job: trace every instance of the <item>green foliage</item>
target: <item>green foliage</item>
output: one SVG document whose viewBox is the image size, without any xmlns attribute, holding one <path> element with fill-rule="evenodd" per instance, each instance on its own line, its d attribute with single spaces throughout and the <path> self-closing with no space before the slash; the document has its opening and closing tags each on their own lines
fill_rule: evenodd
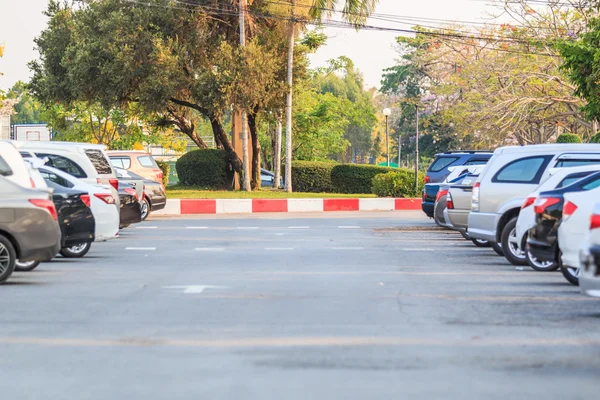
<svg viewBox="0 0 600 400">
<path fill-rule="evenodd" d="M 591 137 L 589 141 L 589 143 L 600 143 L 600 133 L 597 133 L 597 134 Z"/>
<path fill-rule="evenodd" d="M 368 165 L 352 164 L 343 164 L 332 167 L 331 180 L 334 192 L 339 193 L 361 193 L 365 194 L 372 193 L 372 180 L 376 175 L 396 170 L 391 168 Z"/>
<path fill-rule="evenodd" d="M 556 143 L 582 143 L 581 139 L 578 135 L 574 134 L 566 133 L 567 134 L 562 134 L 558 136 Z"/>
<path fill-rule="evenodd" d="M 331 171 L 337 164 L 326 162 L 294 161 L 292 165 L 292 173 L 294 190 L 298 192 L 310 192 L 315 193 L 328 192 L 332 192 Z"/>
<path fill-rule="evenodd" d="M 7 99 L 13 99 L 17 101 L 13 107 L 14 113 L 11 117 L 11 123 L 16 124 L 29 124 L 47 122 L 47 115 L 45 115 L 44 110 L 40 102 L 30 93 L 29 89 L 25 83 L 19 80 L 6 94 Z"/>
<path fill-rule="evenodd" d="M 163 186 L 167 186 L 169 182 L 170 166 L 171 165 L 167 162 L 161 161 L 156 161 L 157 164 L 161 170 L 163 174 L 162 180 Z"/>
<path fill-rule="evenodd" d="M 418 197 L 423 189 L 424 175 L 419 173 L 417 190 L 415 190 L 415 185 L 414 183 L 415 175 L 413 170 L 405 169 L 394 171 L 376 175 L 372 180 L 372 192 L 379 197 L 390 197 L 413 198 Z"/>
<path fill-rule="evenodd" d="M 213 149 L 203 149 L 189 152 L 179 158 L 176 164 L 176 168 L 180 183 L 186 186 L 197 186 L 214 189 L 223 189 L 230 188 L 230 181 L 228 178 L 229 165 L 228 164 L 228 155 L 226 151 Z"/>
</svg>

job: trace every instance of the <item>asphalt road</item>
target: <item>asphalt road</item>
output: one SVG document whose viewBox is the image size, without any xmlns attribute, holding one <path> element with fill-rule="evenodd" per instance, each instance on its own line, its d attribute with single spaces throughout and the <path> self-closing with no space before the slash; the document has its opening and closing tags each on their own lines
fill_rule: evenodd
<svg viewBox="0 0 600 400">
<path fill-rule="evenodd" d="M 243 216 L 155 219 L 123 231 L 118 240 L 95 244 L 87 257 L 78 261 L 58 258 L 31 273 L 17 273 L 0 291 L 3 307 L 0 313 L 0 376 L 2 399 L 145 399 L 446 399 L 586 399 L 598 395 L 600 363 L 600 302 L 580 295 L 577 289 L 567 284 L 560 273 L 539 273 L 527 268 L 519 271 L 489 249 L 479 249 L 452 232 L 432 230 L 432 223 L 416 212 Z"/>
</svg>

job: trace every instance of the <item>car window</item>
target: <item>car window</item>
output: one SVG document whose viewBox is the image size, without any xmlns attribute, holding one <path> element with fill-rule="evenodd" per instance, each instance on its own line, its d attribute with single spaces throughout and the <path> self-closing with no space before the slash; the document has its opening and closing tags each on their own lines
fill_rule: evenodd
<svg viewBox="0 0 600 400">
<path fill-rule="evenodd" d="M 38 169 L 43 178 L 46 180 L 67 188 L 72 188 L 74 185 L 70 182 L 63 178 L 47 170 L 42 169 Z"/>
<path fill-rule="evenodd" d="M 567 160 L 558 160 L 555 166 L 556 167 L 573 167 L 589 165 L 593 165 L 600 164 L 600 159 L 569 159 Z"/>
<path fill-rule="evenodd" d="M 550 157 L 542 156 L 537 157 L 530 157 L 516 160 L 503 167 L 495 176 L 492 180 L 492 182 L 521 183 L 538 183 Z"/>
<path fill-rule="evenodd" d="M 103 153 L 99 150 L 85 150 L 85 153 L 88 157 L 94 166 L 98 174 L 103 175 L 111 175 L 113 172 L 111 165 L 106 158 Z"/>
<path fill-rule="evenodd" d="M 158 168 L 158 166 L 155 161 L 151 156 L 141 156 L 143 157 L 138 157 L 138 160 L 140 164 L 144 167 L 149 168 Z"/>
<path fill-rule="evenodd" d="M 588 190 L 596 189 L 596 188 L 600 187 L 600 178 L 597 178 L 597 179 L 591 182 L 590 182 L 584 186 L 583 187 L 582 189 L 587 191 Z"/>
<path fill-rule="evenodd" d="M 53 167 L 71 175 L 77 178 L 87 178 L 87 176 L 83 169 L 76 163 L 68 158 L 61 156 L 51 154 L 41 153 L 36 153 L 36 157 L 49 159 L 46 165 Z"/>
<path fill-rule="evenodd" d="M 485 165 L 490 160 L 488 159 L 471 159 L 467 163 L 463 164 L 467 166 L 474 165 Z"/>
<path fill-rule="evenodd" d="M 433 172 L 438 172 L 442 170 L 450 165 L 460 158 L 458 157 L 439 157 L 439 158 L 435 160 L 431 166 L 430 166 L 428 171 Z"/>
<path fill-rule="evenodd" d="M 556 189 L 558 189 L 569 186 L 574 183 L 591 174 L 594 171 L 590 171 L 588 172 L 583 172 L 570 174 L 565 177 L 557 186 Z"/>
<path fill-rule="evenodd" d="M 0 175 L 3 176 L 8 176 L 13 175 L 13 171 L 12 170 L 9 166 L 7 162 L 0 156 Z"/>
<path fill-rule="evenodd" d="M 31 158 L 32 156 L 32 154 L 28 152 L 22 151 L 20 151 L 21 156 L 25 158 Z"/>
<path fill-rule="evenodd" d="M 118 168 L 124 168 L 123 163 L 123 159 L 119 158 L 115 158 L 111 157 L 110 160 L 111 163 L 113 167 Z"/>
</svg>

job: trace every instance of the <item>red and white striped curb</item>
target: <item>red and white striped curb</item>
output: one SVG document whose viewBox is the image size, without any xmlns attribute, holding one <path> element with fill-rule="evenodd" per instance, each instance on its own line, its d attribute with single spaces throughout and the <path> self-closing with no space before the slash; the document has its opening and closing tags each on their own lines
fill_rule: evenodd
<svg viewBox="0 0 600 400">
<path fill-rule="evenodd" d="M 344 211 L 384 211 L 421 210 L 421 199 L 391 198 L 344 198 L 342 199 L 180 199 L 168 199 L 165 209 L 152 213 L 156 215 L 181 215 L 204 214 L 236 214 L 259 213 L 288 212 L 321 212 Z"/>
</svg>

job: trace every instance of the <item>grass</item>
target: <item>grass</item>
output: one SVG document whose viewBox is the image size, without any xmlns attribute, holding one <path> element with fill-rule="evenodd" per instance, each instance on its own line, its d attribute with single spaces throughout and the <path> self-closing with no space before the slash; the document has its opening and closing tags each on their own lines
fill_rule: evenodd
<svg viewBox="0 0 600 400">
<path fill-rule="evenodd" d="M 325 193 L 288 193 L 280 190 L 268 189 L 263 189 L 251 192 L 233 191 L 215 191 L 207 190 L 202 188 L 186 187 L 177 185 L 167 187 L 167 198 L 174 199 L 274 199 L 297 198 L 375 198 L 375 195 L 367 194 L 347 194 Z"/>
</svg>

